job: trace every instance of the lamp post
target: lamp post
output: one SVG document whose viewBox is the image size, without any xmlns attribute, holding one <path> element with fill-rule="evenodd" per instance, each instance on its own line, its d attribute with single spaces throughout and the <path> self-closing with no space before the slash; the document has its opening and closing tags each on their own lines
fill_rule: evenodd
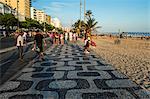
<svg viewBox="0 0 150 99">
<path fill-rule="evenodd" d="M 19 32 L 19 0 L 17 0 L 17 20 L 18 18 L 17 25 L 17 32 Z"/>
<path fill-rule="evenodd" d="M 85 23 L 86 11 L 86 0 L 84 0 L 84 21 Z"/>
<path fill-rule="evenodd" d="M 82 0 L 80 0 L 80 19 L 81 21 L 81 17 L 82 9 Z"/>
<path fill-rule="evenodd" d="M 82 7 L 82 0 L 80 0 L 80 19 L 79 24 L 78 35 L 80 36 L 81 23 L 81 19 Z"/>
<path fill-rule="evenodd" d="M 81 28 L 81 19 L 82 7 L 82 0 L 80 0 L 80 18 L 79 29 Z"/>
<path fill-rule="evenodd" d="M 45 22 L 46 18 L 45 9 L 44 7 L 43 9 L 44 15 L 43 13 L 44 17 L 44 34 L 46 30 L 45 24 L 46 20 Z"/>
<path fill-rule="evenodd" d="M 86 18 L 85 20 L 86 16 L 86 0 L 84 0 L 84 23 L 86 23 Z M 86 27 L 84 27 L 84 33 L 86 37 Z"/>
</svg>

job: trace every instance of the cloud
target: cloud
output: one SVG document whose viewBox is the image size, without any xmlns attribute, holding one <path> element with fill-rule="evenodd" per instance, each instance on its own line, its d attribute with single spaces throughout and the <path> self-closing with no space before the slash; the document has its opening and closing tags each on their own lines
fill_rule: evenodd
<svg viewBox="0 0 150 99">
<path fill-rule="evenodd" d="M 50 6 L 45 7 L 46 9 L 54 12 L 58 12 L 62 10 L 62 8 L 67 7 L 70 5 L 68 3 L 58 2 L 52 2 L 48 5 Z"/>
<path fill-rule="evenodd" d="M 52 2 L 50 3 L 51 7 L 61 8 L 70 6 L 70 4 L 69 3 L 61 2 Z"/>
<path fill-rule="evenodd" d="M 79 2 L 74 1 L 70 1 L 66 0 L 68 1 L 59 1 L 55 2 L 57 1 L 52 1 L 46 4 L 45 3 L 44 9 L 45 7 L 45 12 L 49 15 L 51 15 L 53 17 L 57 17 L 65 22 L 68 22 L 69 16 L 68 14 L 73 12 L 71 11 L 74 11 L 75 8 L 76 10 L 78 5 L 79 7 Z M 67 19 L 64 18 L 68 17 L 67 18 Z"/>
<path fill-rule="evenodd" d="M 74 7 L 78 4 L 73 2 L 68 3 L 70 2 L 52 2 L 46 7 L 44 7 L 48 10 L 46 11 L 50 10 L 51 11 L 57 12 L 61 11 L 63 8 L 67 8 L 75 6 Z"/>
</svg>

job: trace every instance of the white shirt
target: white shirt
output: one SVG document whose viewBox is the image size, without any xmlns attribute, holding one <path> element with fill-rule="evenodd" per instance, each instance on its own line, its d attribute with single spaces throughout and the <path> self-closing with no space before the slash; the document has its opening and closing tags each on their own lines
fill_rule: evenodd
<svg viewBox="0 0 150 99">
<path fill-rule="evenodd" d="M 75 32 L 73 35 L 74 39 L 76 36 Z"/>
<path fill-rule="evenodd" d="M 27 34 L 28 33 L 24 32 L 23 37 L 26 41 L 27 38 Z"/>
<path fill-rule="evenodd" d="M 69 39 L 68 38 L 68 33 L 65 33 L 65 40 Z"/>
<path fill-rule="evenodd" d="M 20 46 L 19 40 L 20 42 L 21 40 L 21 46 L 24 46 L 23 45 L 24 39 L 23 38 L 20 34 L 17 38 L 17 46 Z"/>
<path fill-rule="evenodd" d="M 85 46 L 87 44 L 88 40 L 86 39 L 84 43 L 85 43 Z"/>
<path fill-rule="evenodd" d="M 72 41 L 72 31 L 71 33 L 70 31 L 69 36 L 70 41 Z"/>
</svg>

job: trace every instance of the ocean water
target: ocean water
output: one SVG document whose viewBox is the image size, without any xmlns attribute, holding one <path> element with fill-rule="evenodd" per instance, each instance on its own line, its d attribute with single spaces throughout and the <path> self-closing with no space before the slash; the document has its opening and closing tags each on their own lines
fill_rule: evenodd
<svg viewBox="0 0 150 99">
<path fill-rule="evenodd" d="M 150 32 L 128 32 L 128 35 L 135 36 L 139 36 L 142 37 L 140 36 L 145 37 L 150 37 Z"/>
<path fill-rule="evenodd" d="M 124 35 L 136 37 L 150 37 L 150 32 L 124 32 L 123 36 Z M 115 35 L 119 35 L 121 33 L 115 32 L 111 33 L 107 33 L 110 34 Z"/>
</svg>

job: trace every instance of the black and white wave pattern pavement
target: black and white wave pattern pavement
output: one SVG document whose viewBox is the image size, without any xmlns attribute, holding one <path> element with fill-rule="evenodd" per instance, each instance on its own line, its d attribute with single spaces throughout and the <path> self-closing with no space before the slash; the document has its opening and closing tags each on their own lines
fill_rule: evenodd
<svg viewBox="0 0 150 99">
<path fill-rule="evenodd" d="M 58 45 L 52 47 L 45 51 L 46 55 L 45 56 L 46 60 L 41 62 L 36 59 L 32 65 L 28 66 L 25 68 L 12 79 L 4 84 L 4 85 L 0 87 L 0 99 L 150 99 L 150 96 L 148 92 L 147 92 L 135 83 L 130 80 L 124 75 L 120 73 L 116 70 L 110 65 L 106 63 L 101 59 L 97 58 L 94 54 L 90 53 L 91 54 L 84 54 L 82 48 L 76 45 Z"/>
</svg>

